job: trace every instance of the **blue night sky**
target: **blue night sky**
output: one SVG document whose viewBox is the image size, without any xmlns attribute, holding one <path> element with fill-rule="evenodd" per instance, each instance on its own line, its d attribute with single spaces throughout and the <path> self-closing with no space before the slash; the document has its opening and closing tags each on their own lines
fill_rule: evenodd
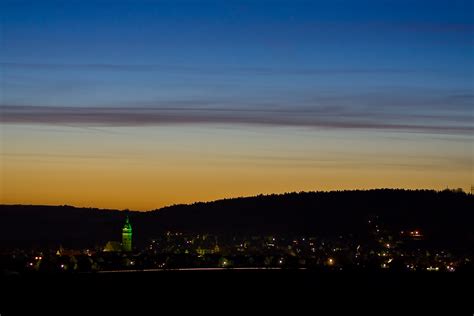
<svg viewBox="0 0 474 316">
<path fill-rule="evenodd" d="M 6 105 L 57 106 L 110 106 L 161 105 L 165 102 L 187 102 L 226 107 L 269 105 L 288 108 L 321 104 L 328 98 L 330 103 L 359 107 L 373 106 L 395 108 L 402 103 L 417 111 L 446 104 L 460 111 L 466 111 L 466 97 L 471 101 L 473 65 L 473 15 L 472 1 L 431 1 L 424 1 L 196 1 L 131 1 L 127 2 L 105 1 L 92 2 L 86 1 L 4 1 L 2 5 L 2 51 L 1 56 L 4 91 L 2 102 Z"/>
<path fill-rule="evenodd" d="M 288 158 L 292 142 L 299 142 L 299 129 L 326 132 L 325 141 L 338 133 L 368 132 L 354 140 L 370 139 L 370 144 L 383 144 L 392 138 L 403 139 L 403 143 L 392 143 L 400 156 L 413 157 L 423 153 L 413 151 L 421 134 L 435 143 L 422 154 L 433 159 L 431 148 L 438 148 L 437 156 L 449 162 L 462 160 L 464 170 L 432 184 L 438 188 L 448 183 L 467 187 L 469 178 L 459 178 L 461 173 L 472 175 L 474 17 L 473 1 L 361 1 L 53 1 L 1 1 L 0 101 L 4 140 L 4 155 L 43 154 L 24 141 L 20 147 L 13 145 L 16 140 L 35 139 L 24 131 L 30 128 L 39 129 L 54 126 L 58 135 L 66 135 L 70 128 L 115 132 L 134 127 L 151 127 L 143 134 L 149 134 L 168 126 L 169 137 L 185 147 L 189 144 L 175 129 L 188 130 L 205 127 L 208 134 L 219 133 L 222 126 L 242 129 L 246 131 L 269 127 L 268 137 L 286 134 L 279 152 L 272 148 L 271 154 Z M 337 161 L 341 158 L 323 143 L 319 147 Z M 212 196 L 260 192 L 258 187 L 253 192 L 230 190 Z M 241 151 L 262 158 L 264 154 L 243 147 Z M 365 150 L 353 148 L 347 155 L 363 155 Z M 97 150 L 84 147 L 81 152 L 91 156 Z M 407 186 L 421 186 L 427 184 L 409 180 Z M 61 151 L 59 144 L 51 143 L 50 151 Z M 77 146 L 86 146 L 88 134 Z M 304 159 L 314 157 L 312 153 L 303 153 Z M 318 139 L 323 137 L 315 131 L 312 137 Z M 392 183 L 403 186 L 404 182 L 399 179 Z M 229 150 L 221 147 L 216 153 Z M 223 132 L 222 139 L 231 138 Z M 201 155 L 198 148 L 192 154 Z M 369 185 L 384 185 L 375 181 Z"/>
</svg>

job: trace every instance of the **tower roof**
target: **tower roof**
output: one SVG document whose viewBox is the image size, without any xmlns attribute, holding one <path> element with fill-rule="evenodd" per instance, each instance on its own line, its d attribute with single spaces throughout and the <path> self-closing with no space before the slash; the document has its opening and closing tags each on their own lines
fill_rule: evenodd
<svg viewBox="0 0 474 316">
<path fill-rule="evenodd" d="M 131 232 L 132 228 L 132 227 L 129 220 L 129 218 L 127 215 L 125 223 L 123 227 L 123 230 L 130 230 Z"/>
</svg>

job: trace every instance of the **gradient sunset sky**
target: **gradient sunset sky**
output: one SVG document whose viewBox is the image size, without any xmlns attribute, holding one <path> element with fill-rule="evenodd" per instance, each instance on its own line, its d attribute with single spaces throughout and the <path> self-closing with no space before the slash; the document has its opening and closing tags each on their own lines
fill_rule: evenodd
<svg viewBox="0 0 474 316">
<path fill-rule="evenodd" d="M 390 1 L 3 1 L 0 5 L 0 203 L 54 204 L 147 210 L 166 205 L 231 197 L 294 191 L 356 189 L 388 187 L 441 189 L 462 187 L 467 192 L 473 182 L 474 90 L 474 1 L 399 0 Z"/>
</svg>

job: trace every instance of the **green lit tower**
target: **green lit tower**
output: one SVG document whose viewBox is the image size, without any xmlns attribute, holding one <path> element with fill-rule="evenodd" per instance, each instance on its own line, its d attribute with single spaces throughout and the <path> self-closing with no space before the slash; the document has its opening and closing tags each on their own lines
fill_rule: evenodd
<svg viewBox="0 0 474 316">
<path fill-rule="evenodd" d="M 125 224 L 122 230 L 122 250 L 126 252 L 131 252 L 132 250 L 132 229 L 128 216 L 127 216 Z"/>
</svg>

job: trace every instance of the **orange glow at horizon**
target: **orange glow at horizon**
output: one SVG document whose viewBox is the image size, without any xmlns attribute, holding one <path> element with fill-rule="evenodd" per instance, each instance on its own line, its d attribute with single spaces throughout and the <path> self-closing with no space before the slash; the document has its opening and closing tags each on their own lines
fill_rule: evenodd
<svg viewBox="0 0 474 316">
<path fill-rule="evenodd" d="M 299 191 L 382 188 L 416 188 L 439 189 L 461 187 L 466 191 L 473 179 L 471 140 L 460 137 L 432 137 L 428 135 L 403 135 L 397 139 L 394 135 L 328 130 L 292 129 L 290 134 L 289 128 L 236 126 L 230 128 L 222 126 L 111 127 L 88 130 L 76 127 L 58 127 L 2 125 L 0 204 L 28 204 L 67 205 L 119 209 L 150 210 L 168 205 L 242 196 Z"/>
</svg>

